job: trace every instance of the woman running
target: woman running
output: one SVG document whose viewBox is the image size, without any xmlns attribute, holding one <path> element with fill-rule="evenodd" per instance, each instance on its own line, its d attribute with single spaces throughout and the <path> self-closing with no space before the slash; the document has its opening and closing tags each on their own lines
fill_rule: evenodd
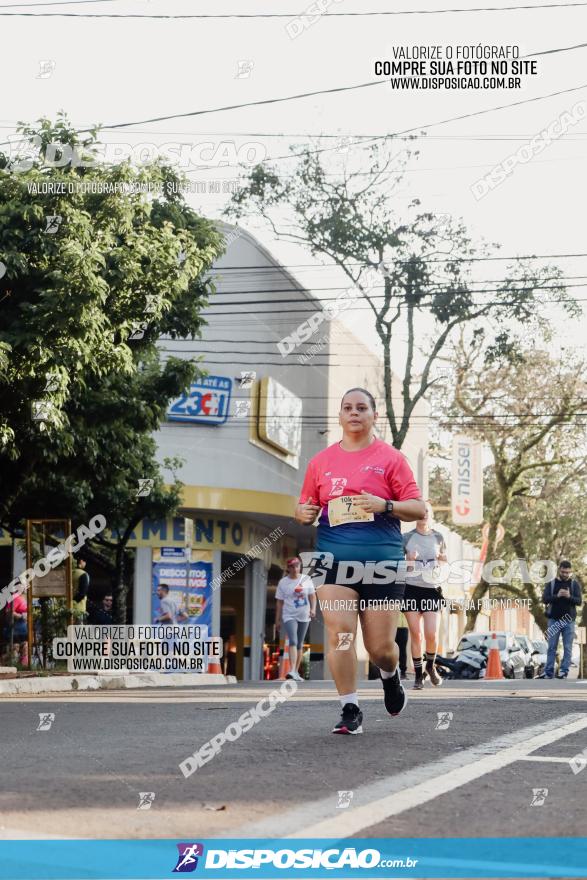
<svg viewBox="0 0 587 880">
<path fill-rule="evenodd" d="M 285 677 L 298 681 L 303 681 L 299 671 L 302 659 L 304 640 L 311 620 L 316 616 L 316 598 L 314 585 L 309 577 L 301 573 L 301 561 L 299 557 L 294 557 L 286 561 L 287 574 L 279 581 L 276 592 L 276 604 L 275 627 L 276 631 L 280 631 L 282 620 L 289 642 L 289 655 L 291 670 Z"/>
<path fill-rule="evenodd" d="M 402 453 L 375 437 L 374 428 L 378 417 L 374 397 L 363 388 L 353 388 L 343 395 L 339 417 L 343 439 L 315 455 L 309 463 L 296 512 L 297 521 L 310 526 L 320 513 L 315 556 L 324 560 L 318 595 L 328 635 L 328 663 L 342 704 L 342 716 L 331 732 L 339 734 L 357 734 L 362 732 L 362 717 L 357 694 L 357 660 L 354 642 L 359 618 L 367 652 L 381 675 L 386 711 L 397 716 L 405 707 L 407 698 L 400 680 L 395 632 L 404 585 L 394 582 L 396 563 L 404 558 L 399 520 L 414 521 L 424 516 L 425 506 L 409 465 Z M 352 578 L 352 571 L 360 571 L 359 578 Z M 387 571 L 381 574 L 385 562 Z"/>
<path fill-rule="evenodd" d="M 434 665 L 437 647 L 437 633 L 440 608 L 445 602 L 438 582 L 440 575 L 437 564 L 447 561 L 445 541 L 442 534 L 431 527 L 433 517 L 431 505 L 427 503 L 424 517 L 417 521 L 415 529 L 404 534 L 403 541 L 406 559 L 421 564 L 412 575 L 406 574 L 407 583 L 404 594 L 404 609 L 410 632 L 412 657 L 415 671 L 414 690 L 423 690 L 423 678 L 426 673 L 434 686 L 440 686 L 443 680 L 438 674 Z M 426 668 L 424 674 L 423 667 L 421 629 L 423 622 L 426 651 Z"/>
</svg>

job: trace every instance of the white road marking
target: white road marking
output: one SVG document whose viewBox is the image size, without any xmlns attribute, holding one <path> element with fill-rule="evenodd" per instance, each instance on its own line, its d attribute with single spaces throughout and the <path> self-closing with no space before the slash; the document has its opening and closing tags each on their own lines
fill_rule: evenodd
<svg viewBox="0 0 587 880">
<path fill-rule="evenodd" d="M 31 831 L 31 829 L 20 829 L 0 826 L 0 840 L 75 840 L 80 839 L 69 836 L 47 834 L 37 831 Z"/>
<path fill-rule="evenodd" d="M 587 714 L 572 713 L 566 716 L 516 731 L 451 755 L 442 759 L 355 789 L 352 807 L 342 813 L 336 809 L 336 791 L 331 797 L 312 802 L 239 829 L 232 834 L 236 837 L 283 837 L 292 838 L 319 837 L 340 839 L 356 834 L 387 819 L 425 803 L 492 772 L 502 769 L 538 749 L 587 728 Z M 289 828 L 296 828 L 294 832 L 284 835 Z"/>
<path fill-rule="evenodd" d="M 519 758 L 518 760 L 523 761 L 534 762 L 557 763 L 569 763 L 570 757 L 539 756 L 535 756 L 529 755 L 524 757 Z"/>
<path fill-rule="evenodd" d="M 0 695 L 0 704 L 32 702 L 71 703 L 192 703 L 229 704 L 233 703 L 254 702 L 267 695 L 268 691 L 280 685 L 280 681 L 261 683 L 244 683 L 239 686 L 219 687 L 210 690 L 185 688 L 180 689 L 170 688 L 110 691 L 19 695 Z M 518 683 L 510 682 L 511 690 L 491 687 L 502 682 L 467 682 L 465 686 L 456 682 L 445 682 L 445 687 L 438 689 L 428 688 L 423 691 L 409 694 L 410 700 L 417 702 L 443 702 L 465 698 L 522 698 L 526 699 L 582 701 L 586 696 L 580 692 L 587 687 L 587 680 L 579 682 L 557 683 L 557 687 L 543 686 L 542 682 L 521 679 Z M 291 698 L 291 702 L 328 702 L 338 706 L 334 687 L 318 687 L 310 682 L 301 686 L 296 695 Z M 359 685 L 360 701 L 381 701 L 380 688 L 368 688 Z M 570 685 L 582 684 L 583 688 L 578 689 Z"/>
</svg>

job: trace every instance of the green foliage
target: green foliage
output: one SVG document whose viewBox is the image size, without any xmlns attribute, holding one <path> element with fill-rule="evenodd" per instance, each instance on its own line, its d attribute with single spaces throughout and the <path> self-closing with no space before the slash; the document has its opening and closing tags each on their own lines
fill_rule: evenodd
<svg viewBox="0 0 587 880">
<path fill-rule="evenodd" d="M 0 157 L 0 259 L 6 267 L 0 286 L 0 523 L 13 532 L 27 516 L 67 516 L 77 525 L 100 513 L 122 537 L 110 545 L 102 539 L 103 561 L 120 588 L 123 578 L 123 552 L 130 530 L 144 517 L 163 517 L 174 513 L 180 501 L 181 485 L 175 474 L 180 462 L 169 463 L 165 475 L 157 461 L 153 434 L 164 419 L 169 399 L 181 394 L 199 373 L 196 362 L 176 359 L 160 360 L 157 340 L 161 337 L 197 337 L 204 322 L 201 313 L 214 286 L 204 275 L 224 249 L 224 238 L 212 222 L 200 217 L 182 201 L 180 178 L 161 162 L 135 169 L 131 164 L 52 167 L 46 163 L 53 143 L 83 153 L 97 147 L 96 131 L 81 139 L 62 116 L 55 124 L 43 119 L 35 126 L 22 126 L 23 134 L 37 150 L 31 158 Z M 150 496 L 137 498 L 138 480 L 153 480 Z M 33 418 L 33 405 L 39 400 L 50 407 L 42 420 Z M 55 232 L 48 231 L 49 216 L 62 217 Z"/>
<path fill-rule="evenodd" d="M 46 168 L 42 154 L 24 164 L 32 167 L 19 171 L 15 160 L 0 172 L 0 258 L 7 268 L 0 282 L 0 343 L 8 354 L 0 364 L 0 429 L 5 442 L 0 454 L 14 459 L 39 431 L 31 420 L 30 401 L 48 399 L 54 405 L 56 425 L 64 429 L 67 444 L 67 415 L 63 408 L 73 391 L 110 374 L 131 376 L 160 335 L 196 336 L 202 323 L 200 312 L 212 287 L 201 275 L 222 251 L 222 237 L 212 223 L 196 215 L 171 188 L 180 181 L 172 170 L 158 163 L 137 169 L 126 163 L 114 166 Z M 44 145 L 53 142 L 76 144 L 77 136 L 61 121 L 52 126 L 44 119 L 38 129 Z M 145 319 L 148 324 L 143 339 L 131 341 L 129 336 Z M 46 231 L 50 215 L 63 218 L 54 234 Z M 130 191 L 92 192 L 91 187 L 111 187 L 128 186 Z M 47 375 L 52 374 L 55 389 L 46 393 Z M 44 192 L 48 184 L 59 185 L 66 191 Z M 159 187 L 155 192 L 140 191 L 140 187 Z M 181 249 L 186 255 L 184 262 L 177 259 Z M 32 141 L 33 129 L 23 127 Z"/>
<path fill-rule="evenodd" d="M 511 353 L 506 350 L 486 358 L 493 342 L 478 335 L 474 340 L 464 334 L 452 351 L 451 365 L 442 388 L 436 390 L 435 408 L 443 407 L 442 424 L 453 433 L 464 433 L 482 440 L 492 452 L 493 464 L 485 469 L 484 517 L 489 526 L 488 559 L 528 559 L 528 568 L 535 560 L 551 560 L 556 563 L 562 555 L 570 555 L 582 566 L 585 548 L 581 525 L 584 514 L 582 501 L 587 473 L 587 435 L 582 417 L 587 401 L 585 365 L 576 353 L 557 350 L 556 354 L 537 347 L 549 339 L 534 339 L 535 347 L 526 346 Z M 520 583 L 508 591 L 531 601 L 533 614 L 540 626 L 546 626 L 539 585 Z M 447 497 L 449 475 L 440 471 L 435 474 L 432 490 L 436 497 Z M 491 585 L 482 579 L 472 596 L 475 601 L 482 599 Z M 495 543 L 498 524 L 505 528 L 504 544 Z M 463 527 L 451 526 L 463 536 L 469 537 Z M 477 614 L 470 612 L 468 625 L 473 626 Z"/>
</svg>

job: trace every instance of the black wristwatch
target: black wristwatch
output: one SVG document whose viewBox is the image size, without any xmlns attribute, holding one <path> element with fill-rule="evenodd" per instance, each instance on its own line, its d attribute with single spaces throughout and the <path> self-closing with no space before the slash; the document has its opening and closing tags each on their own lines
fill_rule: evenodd
<svg viewBox="0 0 587 880">
<path fill-rule="evenodd" d="M 393 515 L 394 503 L 392 500 L 386 500 L 385 505 L 385 513 L 388 515 Z"/>
</svg>

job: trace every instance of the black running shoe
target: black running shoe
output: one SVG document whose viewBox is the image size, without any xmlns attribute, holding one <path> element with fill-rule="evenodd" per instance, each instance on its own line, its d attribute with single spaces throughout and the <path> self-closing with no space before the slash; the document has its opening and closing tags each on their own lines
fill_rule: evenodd
<svg viewBox="0 0 587 880">
<path fill-rule="evenodd" d="M 423 681 L 422 677 L 419 677 L 415 679 L 413 687 L 414 690 L 423 690 L 424 688 Z"/>
<path fill-rule="evenodd" d="M 348 702 L 343 708 L 341 715 L 341 719 L 333 728 L 332 733 L 337 734 L 353 735 L 362 733 L 362 724 L 363 716 L 360 708 L 356 705 Z"/>
<path fill-rule="evenodd" d="M 443 685 L 443 679 L 439 675 L 434 665 L 435 664 L 426 665 L 426 671 L 432 685 L 436 687 Z"/>
<path fill-rule="evenodd" d="M 393 716 L 399 715 L 404 709 L 407 703 L 407 695 L 401 683 L 399 669 L 397 668 L 392 678 L 381 678 L 384 692 L 384 701 L 385 707 L 388 713 Z"/>
</svg>

